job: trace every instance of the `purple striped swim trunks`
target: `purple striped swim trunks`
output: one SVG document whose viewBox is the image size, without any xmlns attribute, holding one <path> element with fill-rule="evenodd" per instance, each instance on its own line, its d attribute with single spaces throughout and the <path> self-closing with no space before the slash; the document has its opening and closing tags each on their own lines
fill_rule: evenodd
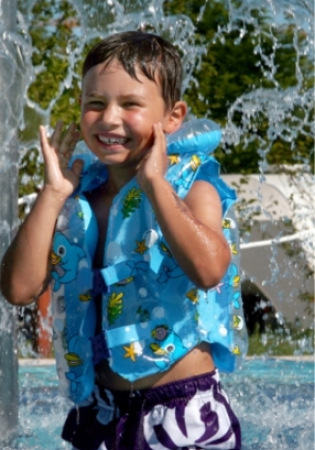
<svg viewBox="0 0 315 450">
<path fill-rule="evenodd" d="M 95 392 L 87 405 L 81 405 L 79 409 L 71 409 L 63 429 L 62 437 L 73 444 L 73 449 L 80 450 L 150 450 L 241 449 L 241 434 L 239 421 L 232 410 L 225 393 L 220 384 L 219 374 L 216 370 L 212 372 L 166 384 L 158 387 L 129 393 L 96 387 Z"/>
</svg>

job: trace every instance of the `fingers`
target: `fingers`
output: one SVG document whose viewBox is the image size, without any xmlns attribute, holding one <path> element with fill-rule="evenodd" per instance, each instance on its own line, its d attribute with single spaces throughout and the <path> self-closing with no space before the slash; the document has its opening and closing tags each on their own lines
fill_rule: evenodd
<svg viewBox="0 0 315 450">
<path fill-rule="evenodd" d="M 64 134 L 62 135 L 60 144 L 59 145 L 59 154 L 65 158 L 69 161 L 69 160 L 78 141 L 79 137 L 79 132 L 76 127 L 76 124 L 72 123 L 68 128 Z"/>
<path fill-rule="evenodd" d="M 64 133 L 63 131 L 63 121 L 58 121 L 51 137 L 49 141 L 44 126 L 40 126 L 40 140 L 43 152 L 44 158 L 48 156 L 48 151 L 54 150 L 54 151 L 58 158 L 61 169 L 68 167 L 69 161 L 72 155 L 74 149 L 79 139 L 80 134 L 73 122 Z"/>
<path fill-rule="evenodd" d="M 43 156 L 46 162 L 49 157 L 50 143 L 47 136 L 45 126 L 41 125 L 39 128 L 40 140 L 41 147 Z"/>
<path fill-rule="evenodd" d="M 84 164 L 83 160 L 79 159 L 76 159 L 73 164 L 72 166 L 72 170 L 77 177 L 79 177 L 81 173 L 84 166 Z"/>
<path fill-rule="evenodd" d="M 137 175 L 138 181 L 141 187 L 146 191 L 146 189 L 150 189 L 153 182 L 157 179 L 164 176 L 167 169 L 168 161 L 167 157 L 166 140 L 164 133 L 162 123 L 157 123 L 153 125 L 153 144 L 150 150 L 143 155 L 137 168 Z"/>
<path fill-rule="evenodd" d="M 41 146 L 43 150 L 44 151 L 49 144 L 48 141 L 45 128 L 42 124 L 39 128 L 40 142 Z"/>
<path fill-rule="evenodd" d="M 159 146 L 159 148 L 164 149 L 162 150 L 166 151 L 166 140 L 162 124 L 160 122 L 153 125 L 153 128 L 155 140 L 154 144 Z"/>
<path fill-rule="evenodd" d="M 51 146 L 58 149 L 61 143 L 63 127 L 63 122 L 61 121 L 57 121 L 55 128 L 51 136 L 50 141 Z"/>
</svg>

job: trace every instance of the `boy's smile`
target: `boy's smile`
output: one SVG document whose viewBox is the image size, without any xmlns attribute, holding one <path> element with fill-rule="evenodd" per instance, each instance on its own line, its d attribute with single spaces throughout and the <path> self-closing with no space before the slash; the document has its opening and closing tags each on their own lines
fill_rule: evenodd
<svg viewBox="0 0 315 450">
<path fill-rule="evenodd" d="M 96 65 L 88 71 L 83 80 L 83 87 L 81 109 L 81 128 L 83 136 L 88 146 L 101 161 L 108 165 L 124 165 L 135 167 L 148 149 L 153 145 L 153 124 L 160 122 L 165 132 L 171 131 L 169 123 L 171 112 L 167 110 L 161 91 L 160 84 L 149 79 L 137 69 L 137 79 L 132 78 L 118 62 L 115 60 L 106 67 L 105 63 Z"/>
</svg>

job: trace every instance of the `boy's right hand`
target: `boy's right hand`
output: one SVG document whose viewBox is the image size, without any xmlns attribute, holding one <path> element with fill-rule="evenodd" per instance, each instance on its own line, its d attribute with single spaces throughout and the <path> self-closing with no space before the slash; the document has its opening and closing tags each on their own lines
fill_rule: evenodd
<svg viewBox="0 0 315 450">
<path fill-rule="evenodd" d="M 72 194 L 79 184 L 83 161 L 79 160 L 73 163 L 72 167 L 68 168 L 69 161 L 79 137 L 79 133 L 74 124 L 70 125 L 64 134 L 62 122 L 58 122 L 50 139 L 48 139 L 44 126 L 40 126 L 40 139 L 45 165 L 44 186 L 35 201 L 30 212 L 22 224 L 12 243 L 4 255 L 1 266 L 1 290 L 8 301 L 15 305 L 23 306 L 31 303 L 43 293 L 51 278 L 51 266 L 50 262 L 51 246 L 57 218 L 67 198 Z"/>
<path fill-rule="evenodd" d="M 49 140 L 44 126 L 40 126 L 40 140 L 44 161 L 44 189 L 48 189 L 61 199 L 65 199 L 73 193 L 78 186 L 80 181 L 80 176 L 83 166 L 83 161 L 79 159 L 74 161 L 71 168 L 69 168 L 69 162 L 79 138 L 80 133 L 77 129 L 75 124 L 71 124 L 65 132 L 63 132 L 63 122 L 58 120 L 54 132 Z"/>
</svg>

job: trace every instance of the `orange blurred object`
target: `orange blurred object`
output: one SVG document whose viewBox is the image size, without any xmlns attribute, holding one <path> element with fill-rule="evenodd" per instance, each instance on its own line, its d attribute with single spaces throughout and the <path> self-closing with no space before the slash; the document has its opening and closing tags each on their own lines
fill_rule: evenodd
<svg viewBox="0 0 315 450">
<path fill-rule="evenodd" d="M 38 314 L 37 337 L 37 351 L 40 357 L 47 358 L 52 356 L 52 330 L 51 326 L 52 322 L 50 307 L 49 309 L 51 298 L 50 286 L 40 297 L 38 300 Z"/>
</svg>

